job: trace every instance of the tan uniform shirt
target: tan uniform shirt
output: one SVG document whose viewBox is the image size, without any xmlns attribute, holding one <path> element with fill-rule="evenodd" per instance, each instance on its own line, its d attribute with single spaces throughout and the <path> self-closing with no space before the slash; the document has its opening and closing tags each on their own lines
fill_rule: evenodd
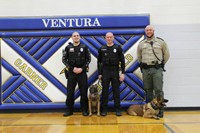
<svg viewBox="0 0 200 133">
<path fill-rule="evenodd" d="M 140 42 L 137 49 L 137 54 L 138 60 L 141 64 L 142 61 L 142 63 L 146 63 L 148 65 L 155 65 L 156 63 L 161 64 L 162 60 L 164 64 L 168 61 L 170 55 L 169 52 L 167 45 L 163 39 L 156 37 L 154 37 L 150 40 L 145 39 Z M 156 56 L 155 56 L 153 52 L 153 48 L 155 53 L 156 55 Z M 157 56 L 159 58 L 159 61 L 156 57 Z M 151 44 L 152 42 L 152 46 Z"/>
</svg>

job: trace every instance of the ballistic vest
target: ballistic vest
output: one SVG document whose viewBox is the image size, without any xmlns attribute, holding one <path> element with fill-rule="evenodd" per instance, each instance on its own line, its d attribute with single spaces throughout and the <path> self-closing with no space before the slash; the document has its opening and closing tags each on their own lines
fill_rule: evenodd
<svg viewBox="0 0 200 133">
<path fill-rule="evenodd" d="M 102 60 L 102 65 L 105 66 L 119 66 L 119 54 L 118 45 L 114 45 L 109 47 L 110 46 L 104 45 L 106 46 L 102 46 L 101 50 Z"/>
<path fill-rule="evenodd" d="M 86 56 L 86 51 L 87 53 L 86 49 L 86 46 L 82 44 L 80 44 L 77 46 L 73 46 L 73 44 L 72 44 L 68 46 L 67 50 L 68 52 L 67 51 L 68 55 L 68 61 L 71 66 L 76 67 L 82 67 L 86 62 L 86 58 L 85 60 Z"/>
</svg>

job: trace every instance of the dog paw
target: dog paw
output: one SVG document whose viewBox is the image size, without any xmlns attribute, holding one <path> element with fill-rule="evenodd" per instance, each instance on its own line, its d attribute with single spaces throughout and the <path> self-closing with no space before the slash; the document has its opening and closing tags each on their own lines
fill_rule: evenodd
<svg viewBox="0 0 200 133">
<path fill-rule="evenodd" d="M 160 117 L 156 117 L 156 120 L 160 120 Z"/>
<path fill-rule="evenodd" d="M 89 114 L 89 116 L 92 116 L 92 114 Z"/>
</svg>

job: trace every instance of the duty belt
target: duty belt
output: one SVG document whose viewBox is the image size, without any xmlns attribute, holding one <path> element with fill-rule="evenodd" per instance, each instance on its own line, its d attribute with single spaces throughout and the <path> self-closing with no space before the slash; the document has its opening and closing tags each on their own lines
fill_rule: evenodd
<svg viewBox="0 0 200 133">
<path fill-rule="evenodd" d="M 111 69 L 115 69 L 120 67 L 118 66 L 114 66 L 104 65 L 103 68 Z"/>
<path fill-rule="evenodd" d="M 147 63 L 142 63 L 141 66 L 143 69 L 155 68 L 158 69 L 162 67 L 162 65 L 161 64 L 149 65 L 145 64 Z"/>
</svg>

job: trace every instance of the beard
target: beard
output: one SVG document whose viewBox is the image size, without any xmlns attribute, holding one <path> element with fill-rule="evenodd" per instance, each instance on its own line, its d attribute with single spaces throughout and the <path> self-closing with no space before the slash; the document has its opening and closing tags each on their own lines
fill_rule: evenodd
<svg viewBox="0 0 200 133">
<path fill-rule="evenodd" d="M 151 36 L 147 36 L 148 39 L 149 37 L 149 39 L 153 37 L 154 35 L 153 33 Z"/>
</svg>

